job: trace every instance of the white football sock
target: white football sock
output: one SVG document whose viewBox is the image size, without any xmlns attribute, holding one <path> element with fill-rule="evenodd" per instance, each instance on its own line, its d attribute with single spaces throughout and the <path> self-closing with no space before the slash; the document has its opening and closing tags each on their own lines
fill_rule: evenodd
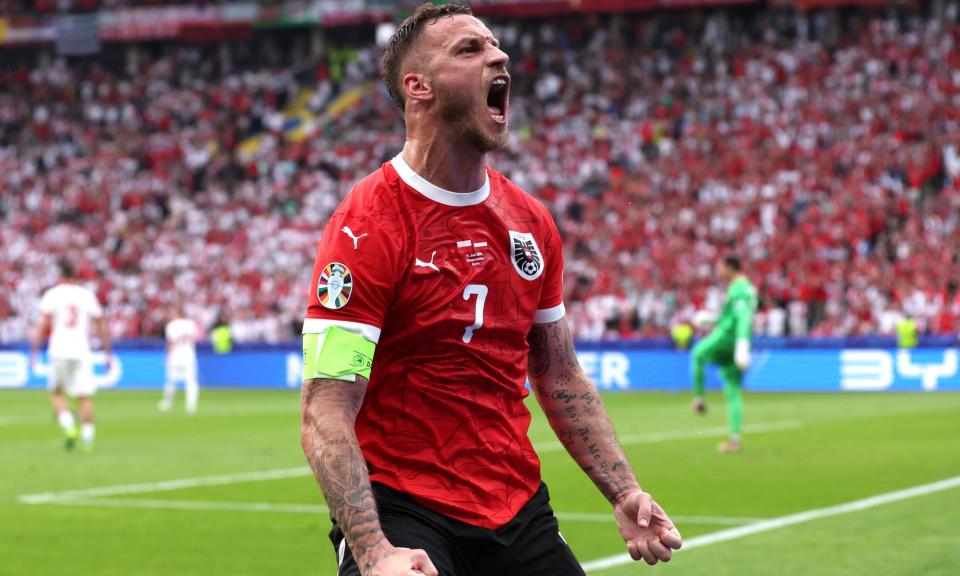
<svg viewBox="0 0 960 576">
<path fill-rule="evenodd" d="M 80 431 L 81 438 L 84 443 L 89 444 L 93 442 L 95 437 L 95 427 L 93 423 L 82 423 Z"/>
<path fill-rule="evenodd" d="M 68 432 L 74 429 L 76 424 L 74 417 L 72 413 L 68 411 L 63 411 L 58 414 L 58 422 L 62 429 L 66 432 Z"/>
<path fill-rule="evenodd" d="M 191 414 L 196 412 L 197 407 L 199 390 L 197 381 L 193 378 L 188 378 L 185 383 L 186 411 Z"/>
<path fill-rule="evenodd" d="M 162 403 L 167 406 L 171 406 L 176 389 L 176 381 L 170 378 L 165 381 L 163 392 Z"/>
</svg>

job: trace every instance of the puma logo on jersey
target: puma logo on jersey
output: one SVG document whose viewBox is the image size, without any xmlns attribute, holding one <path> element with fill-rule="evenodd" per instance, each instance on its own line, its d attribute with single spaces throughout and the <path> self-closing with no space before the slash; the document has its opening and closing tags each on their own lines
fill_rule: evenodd
<svg viewBox="0 0 960 576">
<path fill-rule="evenodd" d="M 440 271 L 438 267 L 433 262 L 436 252 L 436 250 L 434 250 L 431 255 L 430 262 L 425 262 L 419 259 L 420 258 L 415 258 L 415 267 L 421 267 L 430 268 L 438 272 Z"/>
<path fill-rule="evenodd" d="M 349 226 L 345 226 L 340 229 L 353 241 L 355 251 L 358 247 L 358 243 L 360 239 L 368 235 L 366 232 L 358 236 L 354 234 L 354 233 Z"/>
</svg>

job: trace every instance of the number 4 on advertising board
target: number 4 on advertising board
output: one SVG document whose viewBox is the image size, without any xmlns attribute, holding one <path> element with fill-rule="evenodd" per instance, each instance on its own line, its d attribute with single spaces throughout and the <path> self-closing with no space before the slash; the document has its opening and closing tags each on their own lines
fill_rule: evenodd
<svg viewBox="0 0 960 576">
<path fill-rule="evenodd" d="M 943 350 L 940 362 L 919 363 L 915 357 L 919 355 L 917 351 L 903 350 L 894 351 L 880 350 L 847 350 L 840 353 L 841 389 L 853 391 L 877 391 L 890 389 L 897 379 L 912 380 L 920 380 L 924 391 L 935 391 L 942 380 L 953 378 L 958 374 L 958 355 L 955 349 Z"/>
</svg>

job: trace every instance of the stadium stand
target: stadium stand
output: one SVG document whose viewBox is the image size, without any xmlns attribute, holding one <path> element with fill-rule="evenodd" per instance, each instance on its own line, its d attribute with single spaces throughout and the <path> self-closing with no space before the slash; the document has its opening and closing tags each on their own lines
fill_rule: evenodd
<svg viewBox="0 0 960 576">
<path fill-rule="evenodd" d="M 574 332 L 584 338 L 666 336 L 672 325 L 719 299 L 711 264 L 731 249 L 741 254 L 761 294 L 758 334 L 832 336 L 892 333 L 897 319 L 909 314 L 923 333 L 950 334 L 960 329 L 960 39 L 955 3 L 941 20 L 905 13 L 716 10 L 680 20 L 663 13 L 496 22 L 495 30 L 512 58 L 512 142 L 491 163 L 548 205 L 562 230 L 566 252 L 566 301 Z M 0 341 L 24 340 L 40 294 L 56 278 L 55 263 L 60 256 L 76 259 L 82 277 L 96 279 L 116 338 L 158 336 L 171 304 L 187 295 L 188 313 L 210 325 L 221 310 L 228 314 L 237 341 L 280 341 L 297 334 L 316 242 L 326 218 L 355 181 L 395 154 L 403 143 L 399 117 L 378 81 L 379 50 L 372 42 L 358 47 L 331 31 L 318 57 L 305 34 L 261 32 L 245 43 L 190 45 L 168 43 L 126 44 L 96 56 L 64 59 L 46 48 L 2 49 L 13 65 L 0 70 Z"/>
</svg>

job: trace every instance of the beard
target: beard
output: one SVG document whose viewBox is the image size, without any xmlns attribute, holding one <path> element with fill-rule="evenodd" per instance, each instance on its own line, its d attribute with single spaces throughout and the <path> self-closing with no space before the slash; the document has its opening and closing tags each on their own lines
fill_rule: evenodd
<svg viewBox="0 0 960 576">
<path fill-rule="evenodd" d="M 439 85 L 436 88 L 438 112 L 442 120 L 458 135 L 466 142 L 482 153 L 492 152 L 504 147 L 508 143 L 509 133 L 506 126 L 499 127 L 492 133 L 485 130 L 475 118 L 476 102 L 467 95 Z"/>
</svg>

